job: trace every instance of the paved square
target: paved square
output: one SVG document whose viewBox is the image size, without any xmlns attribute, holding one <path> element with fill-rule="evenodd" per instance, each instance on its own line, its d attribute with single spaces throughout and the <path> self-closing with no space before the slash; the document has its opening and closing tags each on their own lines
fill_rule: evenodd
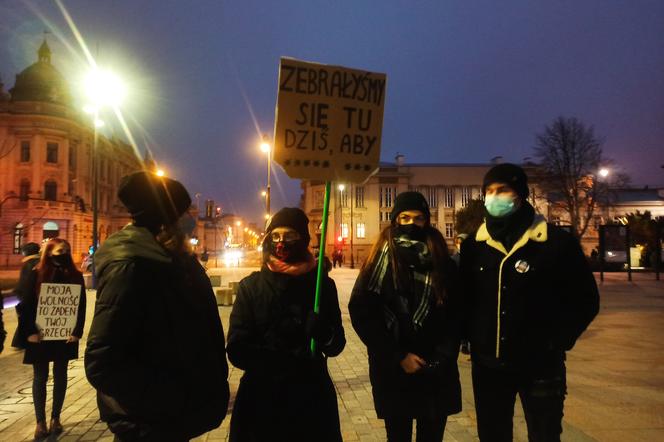
<svg viewBox="0 0 664 442">
<path fill-rule="evenodd" d="M 655 282 L 653 275 L 635 275 L 635 282 L 629 284 L 623 274 L 610 274 L 600 288 L 602 305 L 600 314 L 568 357 L 568 396 L 566 400 L 563 441 L 664 441 L 664 282 Z M 357 271 L 348 269 L 334 269 L 331 274 L 338 286 L 344 324 L 348 342 L 341 356 L 329 359 L 329 368 L 337 389 L 342 432 L 345 441 L 385 441 L 383 423 L 375 416 L 368 377 L 366 349 L 352 329 L 348 315 L 347 304 Z M 22 364 L 22 353 L 9 348 L 0 357 L 0 441 L 32 441 L 35 421 L 31 393 L 32 367 Z M 68 391 L 62 416 L 65 432 L 57 441 L 112 441 L 112 435 L 98 419 L 95 392 L 85 380 L 82 358 L 70 363 Z M 460 355 L 459 364 L 463 393 L 463 411 L 449 419 L 444 441 L 477 441 L 470 375 L 470 365 L 467 356 Z M 229 421 L 228 417 L 219 428 L 201 437 L 197 441 L 227 441 Z M 515 412 L 515 441 L 527 441 L 523 414 L 518 403 Z M 240 279 L 252 269 L 219 270 L 225 283 Z M 16 327 L 16 317 L 13 309 L 6 309 L 4 316 L 10 339 Z M 231 402 L 242 372 L 230 366 Z M 94 306 L 94 291 L 88 291 L 88 328 Z M 219 307 L 225 329 L 227 329 L 230 307 Z M 84 336 L 81 355 L 85 344 Z"/>
</svg>

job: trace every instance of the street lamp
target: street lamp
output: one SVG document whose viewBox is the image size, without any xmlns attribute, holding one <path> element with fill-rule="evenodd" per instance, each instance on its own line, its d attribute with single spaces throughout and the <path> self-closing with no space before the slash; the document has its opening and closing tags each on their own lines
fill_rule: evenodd
<svg viewBox="0 0 664 442">
<path fill-rule="evenodd" d="M 98 129 L 103 127 L 104 123 L 99 117 L 100 110 L 105 107 L 118 108 L 126 96 L 126 88 L 120 79 L 116 75 L 109 71 L 101 70 L 96 68 L 89 72 L 84 81 L 85 94 L 90 103 L 84 107 L 84 111 L 92 116 L 92 122 L 94 130 L 93 137 L 92 168 L 92 178 L 93 182 L 92 203 L 93 214 L 92 229 L 92 255 L 96 252 L 99 240 L 98 235 L 98 203 L 99 189 L 98 144 Z M 96 286 L 95 275 L 95 261 L 93 258 L 92 263 L 93 286 Z"/>
<path fill-rule="evenodd" d="M 165 172 L 161 169 L 159 169 L 156 171 L 156 175 L 160 177 L 161 177 L 165 176 Z"/>
<path fill-rule="evenodd" d="M 610 173 L 609 169 L 605 168 L 601 168 L 599 171 L 599 175 L 604 178 L 606 178 Z"/>
<path fill-rule="evenodd" d="M 267 160 L 267 184 L 265 194 L 265 200 L 266 212 L 267 214 L 266 219 L 269 219 L 270 213 L 270 191 L 271 187 L 270 184 L 271 170 L 272 148 L 268 142 L 267 136 L 263 135 L 262 141 L 260 145 L 260 150 L 266 154 Z"/>
</svg>

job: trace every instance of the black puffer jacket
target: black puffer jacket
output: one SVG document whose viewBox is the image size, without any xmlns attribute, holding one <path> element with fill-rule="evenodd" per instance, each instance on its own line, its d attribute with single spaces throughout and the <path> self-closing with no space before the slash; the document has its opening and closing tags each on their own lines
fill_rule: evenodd
<svg viewBox="0 0 664 442">
<path fill-rule="evenodd" d="M 557 367 L 564 358 L 565 351 L 570 350 L 599 311 L 599 295 L 595 281 L 578 242 L 571 234 L 559 228 L 549 226 L 541 216 L 536 216 L 532 224 L 508 253 L 501 244 L 490 237 L 486 225 L 482 225 L 474 236 L 463 242 L 461 256 L 461 270 L 467 321 L 465 329 L 471 344 L 473 361 L 490 367 L 541 372 Z"/>
<path fill-rule="evenodd" d="M 234 404 L 230 432 L 230 441 L 341 441 L 336 393 L 327 369 L 326 357 L 339 355 L 346 344 L 335 284 L 328 276 L 323 277 L 320 303 L 320 320 L 329 331 L 331 337 L 328 342 L 320 343 L 315 357 L 311 357 L 305 325 L 307 314 L 313 310 L 316 279 L 316 270 L 297 276 L 275 273 L 264 266 L 260 272 L 255 272 L 240 282 L 238 294 L 230 318 L 228 338 L 228 355 L 232 364 L 244 371 Z"/>
<path fill-rule="evenodd" d="M 369 359 L 369 373 L 377 416 L 381 418 L 407 417 L 412 418 L 439 419 L 461 411 L 461 394 L 457 361 L 460 339 L 460 312 L 458 297 L 458 276 L 455 263 L 449 258 L 440 270 L 446 274 L 447 301 L 441 305 L 432 305 L 421 331 L 408 343 L 388 331 L 384 312 L 387 302 L 385 293 L 377 294 L 367 290 L 369 273 L 363 272 L 355 283 L 349 305 L 349 311 L 354 329 L 367 347 Z M 423 370 L 414 374 L 406 374 L 399 363 L 408 353 L 414 353 L 429 362 L 439 362 L 434 370 Z M 384 279 L 391 280 L 391 270 Z"/>
<path fill-rule="evenodd" d="M 176 261 L 158 244 L 148 230 L 130 225 L 108 238 L 96 255 L 98 294 L 94 317 L 85 354 L 85 366 L 88 379 L 98 392 L 98 403 L 102 420 L 106 421 L 113 432 L 142 441 L 176 441 L 187 440 L 218 427 L 226 414 L 229 397 L 223 330 L 211 285 L 203 269 L 193 257 Z"/>
</svg>

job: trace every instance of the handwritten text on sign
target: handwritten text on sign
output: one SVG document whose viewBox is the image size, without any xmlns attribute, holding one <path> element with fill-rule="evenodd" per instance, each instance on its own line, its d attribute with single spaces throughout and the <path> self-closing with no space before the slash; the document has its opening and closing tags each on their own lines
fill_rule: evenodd
<svg viewBox="0 0 664 442">
<path fill-rule="evenodd" d="M 37 308 L 37 317 L 36 322 L 43 335 L 43 340 L 65 340 L 71 336 L 76 324 L 79 307 L 81 290 L 81 286 L 76 284 L 58 284 L 42 283 L 40 291 L 39 300 Z"/>
<path fill-rule="evenodd" d="M 282 58 L 280 68 L 274 158 L 292 178 L 340 181 L 362 182 L 376 170 L 379 162 L 386 82 L 386 75 L 341 67 L 318 64 Z"/>
</svg>

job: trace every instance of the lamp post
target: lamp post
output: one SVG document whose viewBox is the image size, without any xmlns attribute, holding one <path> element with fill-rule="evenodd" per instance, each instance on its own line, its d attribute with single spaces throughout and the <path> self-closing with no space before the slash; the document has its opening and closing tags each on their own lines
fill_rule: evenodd
<svg viewBox="0 0 664 442">
<path fill-rule="evenodd" d="M 267 161 L 267 179 L 265 195 L 266 219 L 270 217 L 270 195 L 271 187 L 270 183 L 271 177 L 271 168 L 272 148 L 270 144 L 268 143 L 266 135 L 263 135 L 263 140 L 260 145 L 260 148 L 262 152 L 266 153 Z"/>
<path fill-rule="evenodd" d="M 96 68 L 89 72 L 85 80 L 85 93 L 90 103 L 84 107 L 84 111 L 92 116 L 93 130 L 92 175 L 93 186 L 92 195 L 92 207 L 93 211 L 92 230 L 92 252 L 93 256 L 97 249 L 99 240 L 98 235 L 98 201 L 99 191 L 98 148 L 98 129 L 103 127 L 104 123 L 99 117 L 100 110 L 106 106 L 113 108 L 117 108 L 122 102 L 127 91 L 119 78 L 109 71 L 100 70 Z M 95 276 L 95 261 L 93 258 L 92 263 L 93 286 L 96 286 Z"/>
</svg>

